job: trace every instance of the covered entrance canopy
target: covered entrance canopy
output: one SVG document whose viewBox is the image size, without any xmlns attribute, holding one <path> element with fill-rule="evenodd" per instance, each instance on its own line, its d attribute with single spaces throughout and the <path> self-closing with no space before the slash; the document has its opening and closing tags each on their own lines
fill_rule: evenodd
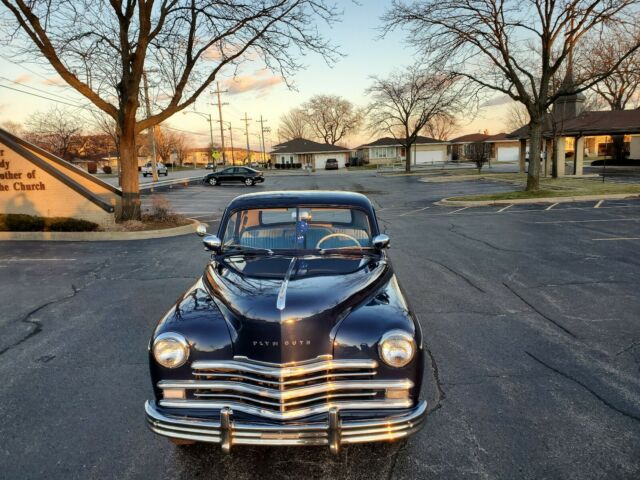
<svg viewBox="0 0 640 480">
<path fill-rule="evenodd" d="M 559 177 L 565 174 L 565 143 L 567 138 L 573 138 L 575 143 L 574 166 L 575 175 L 582 175 L 584 158 L 584 141 L 585 137 L 605 135 L 606 136 L 640 134 L 640 109 L 634 110 L 606 111 L 585 111 L 572 118 L 568 118 L 556 123 L 552 129 L 552 122 L 548 118 L 547 126 L 543 132 L 543 136 L 545 140 L 545 152 L 551 152 L 551 142 L 555 139 L 557 143 L 557 173 Z M 529 127 L 525 126 L 513 132 L 509 136 L 520 140 L 520 171 L 524 173 L 527 151 L 527 142 L 529 138 Z M 545 172 L 550 173 L 551 169 L 550 154 L 546 153 Z"/>
</svg>

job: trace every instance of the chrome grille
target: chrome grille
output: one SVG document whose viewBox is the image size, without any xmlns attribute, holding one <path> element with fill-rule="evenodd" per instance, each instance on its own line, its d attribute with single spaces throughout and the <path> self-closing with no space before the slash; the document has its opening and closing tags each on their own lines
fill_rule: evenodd
<svg viewBox="0 0 640 480">
<path fill-rule="evenodd" d="M 399 400 L 385 399 L 385 390 L 391 388 L 409 389 L 414 385 L 408 380 L 381 380 L 376 378 L 378 363 L 374 360 L 361 360 L 353 359 L 335 360 L 330 356 L 322 356 L 312 360 L 290 364 L 275 364 L 255 361 L 244 357 L 236 357 L 231 361 L 197 361 L 192 363 L 193 379 L 184 381 L 160 381 L 159 388 L 182 388 L 188 391 L 186 400 L 162 400 L 160 405 L 208 408 L 224 406 L 264 415 L 273 418 L 292 418 L 326 410 L 332 405 L 342 405 L 351 408 L 389 408 L 409 406 L 410 401 L 403 399 Z"/>
</svg>

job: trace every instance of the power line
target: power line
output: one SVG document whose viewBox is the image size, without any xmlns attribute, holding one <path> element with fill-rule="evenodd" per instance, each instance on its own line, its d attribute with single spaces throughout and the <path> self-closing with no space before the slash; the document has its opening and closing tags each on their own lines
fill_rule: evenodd
<svg viewBox="0 0 640 480">
<path fill-rule="evenodd" d="M 58 100 L 41 95 L 36 94 L 31 92 L 29 92 L 5 85 L 0 85 L 0 87 L 4 88 L 21 93 L 29 95 L 50 101 L 58 103 L 77 108 L 88 110 L 95 110 L 97 109 L 92 109 L 88 106 L 85 106 L 73 104 L 60 100 Z"/>
</svg>

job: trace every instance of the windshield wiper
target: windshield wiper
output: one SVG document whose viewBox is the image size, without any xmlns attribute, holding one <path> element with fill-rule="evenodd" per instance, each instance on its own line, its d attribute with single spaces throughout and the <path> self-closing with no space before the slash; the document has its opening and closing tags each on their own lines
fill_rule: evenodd
<svg viewBox="0 0 640 480">
<path fill-rule="evenodd" d="M 335 248 L 331 248 L 319 249 L 320 254 L 331 253 L 357 253 L 368 254 L 373 252 L 376 250 L 372 247 L 339 247 Z"/>
<path fill-rule="evenodd" d="M 245 245 L 234 244 L 225 245 L 225 248 L 232 248 L 237 249 L 232 251 L 223 252 L 223 254 L 242 253 L 254 252 L 257 253 L 261 252 L 265 253 L 269 255 L 273 255 L 274 254 L 273 250 L 266 248 L 256 247 Z"/>
</svg>

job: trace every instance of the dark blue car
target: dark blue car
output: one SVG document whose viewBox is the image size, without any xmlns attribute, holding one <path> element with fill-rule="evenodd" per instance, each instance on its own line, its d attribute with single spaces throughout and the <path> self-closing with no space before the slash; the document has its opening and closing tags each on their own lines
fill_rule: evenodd
<svg viewBox="0 0 640 480">
<path fill-rule="evenodd" d="M 156 398 L 145 402 L 146 416 L 151 429 L 177 443 L 218 442 L 226 452 L 234 445 L 327 445 L 336 453 L 342 444 L 398 440 L 418 430 L 426 415 L 426 402 L 419 397 L 423 373 L 422 332 L 395 275 L 386 252 L 390 239 L 380 231 L 372 205 L 364 195 L 346 192 L 273 192 L 243 195 L 233 200 L 223 215 L 217 236 L 201 231 L 205 247 L 213 253 L 204 273 L 159 322 L 149 344 L 150 371 Z"/>
</svg>

